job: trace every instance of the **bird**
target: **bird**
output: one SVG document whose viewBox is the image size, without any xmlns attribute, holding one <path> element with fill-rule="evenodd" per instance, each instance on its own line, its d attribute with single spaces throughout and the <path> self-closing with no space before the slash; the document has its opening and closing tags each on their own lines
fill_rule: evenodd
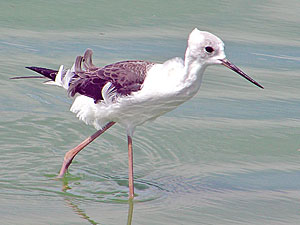
<svg viewBox="0 0 300 225">
<path fill-rule="evenodd" d="M 129 199 L 134 199 L 133 151 L 132 142 L 135 129 L 147 121 L 151 121 L 176 108 L 193 97 L 198 91 L 201 85 L 204 71 L 209 65 L 222 65 L 230 69 L 260 88 L 264 89 L 264 87 L 241 70 L 227 59 L 224 50 L 224 43 L 220 38 L 211 33 L 194 28 L 191 32 L 188 37 L 184 59 L 178 57 L 170 59 L 162 63 L 157 63 L 141 60 L 131 60 L 118 62 L 101 67 L 94 66 L 92 58 L 93 52 L 91 49 L 87 49 L 83 56 L 77 56 L 74 65 L 69 69 L 65 69 L 62 64 L 57 71 L 41 67 L 25 67 L 42 75 L 37 76 L 17 77 L 11 79 L 28 78 L 49 78 L 45 83 L 60 86 L 67 90 L 68 95 L 74 98 L 70 111 L 76 114 L 78 118 L 89 125 L 93 125 L 97 131 L 82 142 L 77 146 L 66 153 L 58 176 L 59 178 L 63 177 L 77 154 L 90 143 L 115 124 L 117 123 L 124 127 L 127 135 L 128 149 L 128 175 Z"/>
</svg>

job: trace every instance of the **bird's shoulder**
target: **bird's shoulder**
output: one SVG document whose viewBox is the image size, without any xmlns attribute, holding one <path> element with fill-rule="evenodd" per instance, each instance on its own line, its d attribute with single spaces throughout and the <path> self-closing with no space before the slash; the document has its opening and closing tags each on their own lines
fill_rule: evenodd
<svg viewBox="0 0 300 225">
<path fill-rule="evenodd" d="M 111 64 L 98 69 L 98 70 L 91 74 L 91 76 L 95 76 L 100 78 L 101 79 L 112 81 L 112 83 L 117 83 L 121 86 L 126 86 L 131 84 L 132 83 L 143 83 L 144 80 L 149 69 L 153 64 L 152 62 L 140 60 L 129 60 L 127 61 L 123 61 Z"/>
</svg>

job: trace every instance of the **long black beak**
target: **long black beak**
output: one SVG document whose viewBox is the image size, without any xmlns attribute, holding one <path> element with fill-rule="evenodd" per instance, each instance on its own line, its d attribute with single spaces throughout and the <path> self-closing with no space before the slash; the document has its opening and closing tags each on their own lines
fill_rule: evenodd
<svg viewBox="0 0 300 225">
<path fill-rule="evenodd" d="M 229 61 L 230 60 L 224 59 L 220 59 L 221 63 L 222 61 L 222 65 L 223 65 L 237 73 L 252 83 L 261 88 L 263 89 L 265 88 L 256 81 L 246 74 L 240 69 Z"/>
</svg>

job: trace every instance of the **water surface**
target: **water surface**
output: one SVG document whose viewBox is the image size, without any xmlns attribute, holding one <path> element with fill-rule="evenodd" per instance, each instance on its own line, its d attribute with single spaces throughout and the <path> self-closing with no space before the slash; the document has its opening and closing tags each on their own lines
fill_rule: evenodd
<svg viewBox="0 0 300 225">
<path fill-rule="evenodd" d="M 161 62 L 176 56 L 184 56 L 188 33 L 195 27 L 215 33 L 224 40 L 228 58 L 263 85 L 266 89 L 260 90 L 224 67 L 212 67 L 207 69 L 200 91 L 193 99 L 155 121 L 137 129 L 134 139 L 134 167 L 137 197 L 133 201 L 132 224 L 298 224 L 300 217 L 300 170 L 299 166 L 300 132 L 300 77 L 299 73 L 300 49 L 300 9 L 298 1 L 157 1 L 82 1 L 76 0 L 62 1 L 1 1 L 0 2 L 0 60 L 1 64 L 0 127 L 1 132 L 0 141 L 0 219 L 3 224 L 126 224 L 131 208 L 127 200 L 127 143 L 124 129 L 117 125 L 85 149 L 77 156 L 64 180 L 55 180 L 65 153 L 95 131 L 93 127 L 88 126 L 78 120 L 69 110 L 72 101 L 63 90 L 57 87 L 42 85 L 41 80 L 8 80 L 11 76 L 32 74 L 25 66 L 41 66 L 56 69 L 62 64 L 71 66 L 76 56 L 82 54 L 86 48 L 94 49 L 94 63 L 100 66 L 120 60 L 139 59 Z"/>
</svg>

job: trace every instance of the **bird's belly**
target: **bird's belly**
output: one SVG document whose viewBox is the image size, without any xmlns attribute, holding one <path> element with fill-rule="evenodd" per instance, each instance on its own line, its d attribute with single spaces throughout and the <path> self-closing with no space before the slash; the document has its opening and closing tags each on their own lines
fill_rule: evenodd
<svg viewBox="0 0 300 225">
<path fill-rule="evenodd" d="M 119 121 L 121 123 L 134 123 L 135 125 L 139 125 L 149 120 L 152 120 L 170 111 L 171 111 L 184 102 L 177 99 L 176 101 L 172 101 L 168 100 L 164 101 L 161 99 L 152 99 L 150 100 L 137 103 L 139 104 L 134 104 L 134 103 L 128 107 L 125 106 L 121 113 Z"/>
<path fill-rule="evenodd" d="M 84 96 L 78 96 L 75 100 L 70 110 L 75 113 L 76 113 L 78 118 L 83 121 L 87 124 L 92 125 L 97 129 L 101 129 L 105 124 L 111 121 L 117 122 L 124 126 L 128 130 L 134 130 L 136 126 L 143 124 L 147 121 L 152 120 L 174 109 L 181 104 L 186 101 L 186 97 L 182 97 L 178 96 L 176 97 L 153 95 L 155 96 L 130 96 L 122 97 L 116 102 L 110 104 L 100 103 L 95 104 L 92 98 Z"/>
</svg>

